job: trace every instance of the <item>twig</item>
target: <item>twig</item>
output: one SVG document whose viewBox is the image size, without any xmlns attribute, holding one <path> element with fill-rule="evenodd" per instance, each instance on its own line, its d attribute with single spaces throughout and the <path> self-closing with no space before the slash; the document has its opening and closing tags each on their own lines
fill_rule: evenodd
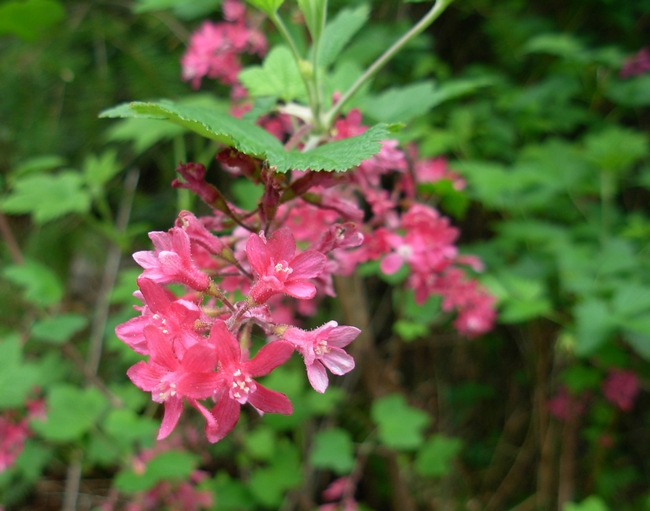
<svg viewBox="0 0 650 511">
<path fill-rule="evenodd" d="M 101 356 L 104 334 L 110 307 L 110 295 L 115 285 L 122 255 L 121 248 L 113 243 L 109 250 L 99 291 L 91 328 L 90 344 L 86 366 L 91 373 L 96 374 Z M 139 170 L 131 169 L 127 174 L 124 181 L 124 193 L 120 203 L 116 220 L 116 231 L 123 234 L 128 226 L 131 210 L 139 176 Z"/>
<path fill-rule="evenodd" d="M 15 263 L 20 265 L 24 264 L 24 258 L 21 251 L 19 246 L 14 236 L 6 217 L 4 213 L 0 212 L 0 231 L 9 251 L 12 258 Z"/>
</svg>

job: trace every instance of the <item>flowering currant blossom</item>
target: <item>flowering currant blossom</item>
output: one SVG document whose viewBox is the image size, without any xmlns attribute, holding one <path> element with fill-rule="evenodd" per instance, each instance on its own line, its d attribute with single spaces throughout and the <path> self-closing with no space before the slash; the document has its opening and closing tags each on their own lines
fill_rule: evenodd
<svg viewBox="0 0 650 511">
<path fill-rule="evenodd" d="M 155 247 L 156 251 L 142 251 L 134 253 L 133 257 L 139 265 L 145 269 L 142 276 L 159 283 L 181 283 L 198 291 L 206 291 L 210 285 L 210 278 L 196 266 L 193 261 L 190 248 L 190 238 L 183 228 L 174 227 L 167 232 L 150 232 L 149 236 Z"/>
<path fill-rule="evenodd" d="M 640 390 L 638 378 L 632 371 L 624 370 L 612 370 L 604 381 L 602 385 L 603 392 L 607 400 L 616 405 L 622 410 L 628 412 L 632 410 L 636 398 Z"/>
<path fill-rule="evenodd" d="M 214 398 L 217 402 L 210 412 L 199 404 L 195 404 L 207 420 L 206 433 L 209 442 L 217 442 L 227 435 L 239 420 L 241 405 L 248 402 L 261 412 L 291 414 L 293 410 L 291 403 L 285 395 L 268 389 L 253 380 L 253 378 L 265 375 L 289 359 L 294 350 L 292 345 L 285 341 L 274 341 L 264 346 L 253 359 L 248 360 L 246 354 L 243 353 L 237 340 L 229 330 L 223 321 L 218 320 L 213 324 L 208 341 L 214 347 L 218 360 L 218 383 L 214 387 Z"/>
<path fill-rule="evenodd" d="M 187 348 L 194 342 L 194 326 L 201 316 L 198 306 L 190 301 L 173 299 L 173 295 L 165 290 L 162 286 L 147 278 L 139 278 L 137 282 L 145 306 L 141 307 L 142 315 L 132 319 L 116 327 L 116 336 L 139 354 L 148 355 L 148 344 L 143 332 L 147 325 L 154 325 L 170 340 L 176 336 Z"/>
<path fill-rule="evenodd" d="M 311 331 L 306 331 L 294 327 L 278 328 L 278 332 L 282 338 L 292 343 L 303 356 L 307 370 L 308 378 L 313 388 L 320 393 L 324 393 L 328 385 L 328 379 L 325 366 L 334 374 L 339 375 L 345 374 L 355 368 L 355 360 L 342 349 L 353 341 L 360 333 L 359 328 L 348 326 L 339 326 L 336 321 L 331 321 Z"/>
<path fill-rule="evenodd" d="M 239 54 L 246 52 L 252 54 L 264 55 L 267 47 L 265 36 L 258 30 L 247 26 L 245 19 L 245 6 L 236 0 L 226 0 L 223 5 L 226 21 L 218 23 L 204 22 L 200 29 L 191 36 L 188 50 L 183 56 L 181 62 L 183 80 L 191 81 L 193 88 L 198 89 L 203 77 L 207 76 L 228 85 L 234 85 L 238 83 L 237 76 L 241 68 Z"/>
<path fill-rule="evenodd" d="M 181 415 L 184 397 L 192 399 L 203 399 L 211 396 L 220 381 L 214 370 L 217 363 L 217 353 L 214 347 L 197 339 L 196 344 L 186 349 L 177 342 L 170 341 L 156 326 L 150 325 L 144 328 L 144 334 L 151 357 L 148 363 L 141 361 L 128 370 L 127 374 L 134 384 L 143 390 L 152 392 L 153 402 L 164 403 L 165 409 L 164 416 L 158 436 L 158 440 L 167 437 L 175 427 Z"/>
<path fill-rule="evenodd" d="M 326 262 L 326 257 L 321 253 L 314 251 L 307 251 L 295 256 L 296 248 L 295 239 L 290 229 L 285 227 L 275 232 L 267 241 L 263 235 L 251 235 L 246 246 L 246 254 L 257 278 L 250 293 L 253 303 L 260 304 L 265 302 L 272 295 L 278 293 L 284 293 L 298 299 L 312 299 L 316 293 L 315 285 L 306 280 L 318 276 L 324 269 Z"/>
</svg>

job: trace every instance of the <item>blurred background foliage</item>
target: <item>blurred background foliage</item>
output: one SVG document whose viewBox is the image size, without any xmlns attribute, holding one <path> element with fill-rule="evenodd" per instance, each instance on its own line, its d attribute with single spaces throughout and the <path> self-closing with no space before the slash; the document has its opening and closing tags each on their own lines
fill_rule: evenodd
<svg viewBox="0 0 650 511">
<path fill-rule="evenodd" d="M 0 501 L 10 509 L 60 509 L 71 467 L 79 467 L 85 510 L 98 505 L 117 488 L 132 501 L 162 481 L 184 481 L 198 467 L 208 472 L 200 487 L 216 494 L 214 509 L 314 509 L 322 491 L 335 477 L 355 474 L 359 483 L 356 496 L 366 509 L 383 510 L 645 510 L 650 509 L 650 215 L 650 73 L 620 77 L 626 59 L 650 43 L 650 0 L 457 0 L 429 30 L 414 41 L 354 100 L 370 121 L 406 121 L 400 141 L 417 146 L 421 156 L 444 156 L 469 185 L 461 193 L 445 186 L 432 190 L 441 209 L 462 228 L 461 249 L 480 254 L 487 267 L 481 279 L 499 299 L 499 327 L 483 338 L 463 339 L 451 331 L 435 300 L 421 307 L 390 286 L 392 280 L 369 269 L 365 280 L 374 339 L 374 378 L 358 374 L 324 397 L 309 394 L 297 368 L 275 371 L 267 384 L 288 394 L 297 406 L 295 416 L 244 420 L 233 437 L 207 449 L 187 432 L 183 441 L 153 458 L 143 476 L 131 467 L 131 458 L 153 443 L 157 422 L 145 396 L 126 381 L 125 370 L 135 359 L 112 334 L 112 327 L 129 317 L 136 272 L 126 254 L 148 246 L 146 230 L 167 230 L 180 208 L 192 206 L 192 199 L 169 188 L 178 160 L 209 161 L 211 147 L 192 135 L 154 121 L 150 125 L 98 119 L 99 111 L 124 101 L 169 98 L 227 106 L 227 91 L 207 82 L 197 95 L 180 78 L 180 60 L 190 35 L 206 17 L 219 19 L 219 0 L 11 1 L 0 3 L 0 152 L 2 228 L 0 303 L 0 410 L 10 411 L 23 406 L 36 386 L 47 399 L 49 422 L 38 426 L 14 468 L 0 474 Z M 430 7 L 428 3 L 332 1 L 330 11 L 370 3 L 372 21 L 362 28 L 335 64 L 343 70 L 365 67 Z M 93 343 L 105 341 L 107 348 L 96 373 L 91 360 Z M 247 190 L 229 192 L 244 201 Z"/>
</svg>

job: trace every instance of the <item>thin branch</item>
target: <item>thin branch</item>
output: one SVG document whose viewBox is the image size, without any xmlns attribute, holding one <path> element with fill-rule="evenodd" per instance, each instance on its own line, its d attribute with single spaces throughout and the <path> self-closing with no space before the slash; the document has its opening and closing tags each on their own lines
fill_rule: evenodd
<svg viewBox="0 0 650 511">
<path fill-rule="evenodd" d="M 347 101 L 398 52 L 412 39 L 418 35 L 428 27 L 431 23 L 437 19 L 440 15 L 453 0 L 437 0 L 428 13 L 385 52 L 367 69 L 343 95 L 340 99 L 325 115 L 323 122 L 324 126 L 329 127 Z"/>
</svg>

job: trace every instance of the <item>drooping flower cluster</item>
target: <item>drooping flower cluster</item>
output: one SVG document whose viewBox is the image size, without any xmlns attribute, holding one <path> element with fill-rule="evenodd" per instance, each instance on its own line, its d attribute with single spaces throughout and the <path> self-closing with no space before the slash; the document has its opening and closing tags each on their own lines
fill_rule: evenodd
<svg viewBox="0 0 650 511">
<path fill-rule="evenodd" d="M 198 89 L 204 76 L 215 79 L 226 85 L 233 86 L 238 83 L 237 76 L 241 68 L 239 55 L 243 53 L 257 54 L 263 56 L 266 52 L 267 46 L 266 39 L 262 32 L 248 24 L 246 18 L 246 7 L 238 0 L 225 0 L 222 5 L 225 21 L 217 23 L 206 21 L 191 37 L 188 49 L 181 59 L 183 80 L 191 82 L 193 88 Z"/>
<path fill-rule="evenodd" d="M 619 370 L 615 369 L 610 371 L 602 385 L 603 394 L 607 400 L 616 405 L 623 411 L 628 412 L 632 410 L 635 401 L 640 391 L 639 380 L 634 372 L 627 370 Z"/>
<path fill-rule="evenodd" d="M 136 352 L 149 357 L 130 368 L 127 374 L 136 386 L 152 394 L 152 400 L 165 406 L 158 439 L 166 438 L 176 427 L 186 401 L 203 415 L 206 421 L 205 433 L 209 441 L 216 442 L 225 437 L 238 421 L 242 404 L 250 403 L 259 412 L 292 414 L 292 403 L 282 394 L 266 388 L 254 380 L 286 362 L 297 349 L 304 357 L 310 380 L 317 391 L 324 392 L 329 382 L 321 361 L 335 374 L 342 375 L 353 369 L 355 361 L 341 349 L 358 335 L 359 330 L 352 327 L 340 327 L 332 321 L 312 333 L 274 322 L 268 302 L 274 295 L 284 295 L 303 300 L 313 299 L 317 291 L 314 281 L 326 268 L 328 251 L 322 242 L 318 250 L 297 251 L 295 239 L 288 226 L 275 230 L 268 236 L 263 232 L 250 234 L 242 241 L 236 234 L 220 237 L 211 233 L 199 219 L 189 212 L 182 211 L 175 227 L 166 232 L 153 232 L 149 234 L 156 250 L 136 252 L 133 257 L 144 270 L 137 282 L 140 290 L 135 294 L 142 300 L 141 315 L 117 327 L 116 335 Z M 255 356 L 250 355 L 250 334 L 254 324 L 275 338 L 259 350 Z M 248 295 L 237 302 L 221 285 L 236 277 L 240 285 L 235 289 Z M 185 285 L 187 295 L 176 297 L 164 286 L 170 283 Z M 182 166 L 179 170 L 183 174 L 196 167 Z M 214 223 L 218 216 L 204 220 Z"/>
</svg>

